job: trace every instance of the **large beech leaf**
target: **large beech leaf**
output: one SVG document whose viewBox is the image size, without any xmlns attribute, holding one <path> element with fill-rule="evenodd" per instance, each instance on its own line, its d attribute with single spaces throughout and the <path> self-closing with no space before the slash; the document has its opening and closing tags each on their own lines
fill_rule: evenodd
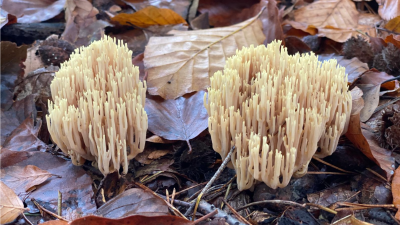
<svg viewBox="0 0 400 225">
<path fill-rule="evenodd" d="M 316 1 L 295 11 L 294 14 L 295 21 L 300 22 L 306 23 L 309 25 L 320 28 L 325 27 L 331 27 L 344 29 L 347 28 L 354 28 L 358 25 L 358 21 L 359 13 L 355 7 L 355 3 L 350 0 L 319 0 L 321 1 Z"/>
<path fill-rule="evenodd" d="M 145 109 L 148 116 L 149 129 L 152 133 L 169 140 L 183 140 L 188 141 L 198 135 L 208 127 L 208 117 L 207 112 L 203 104 L 204 91 L 200 91 L 196 93 L 186 95 L 173 100 L 164 100 L 161 98 L 156 96 L 151 98 L 146 99 Z"/>
<path fill-rule="evenodd" d="M 385 20 L 390 20 L 400 15 L 400 1 L 398 0 L 377 0 L 377 2 L 379 5 L 379 9 L 378 11 L 380 16 Z"/>
<path fill-rule="evenodd" d="M 0 200 L 1 198 L 0 205 L 0 220 L 1 224 L 5 224 L 11 222 L 17 218 L 25 209 L 23 203 L 20 199 L 14 192 L 14 191 L 2 182 L 0 180 Z"/>
<path fill-rule="evenodd" d="M 151 37 L 144 53 L 144 64 L 148 74 L 147 80 L 149 93 L 153 95 L 159 95 L 166 99 L 174 99 L 188 93 L 205 89 L 209 84 L 209 76 L 213 75 L 216 71 L 223 69 L 226 58 L 235 54 L 237 49 L 241 49 L 243 46 L 258 45 L 263 43 L 265 39 L 263 32 L 261 20 L 258 19 L 262 11 L 258 15 L 241 23 L 228 27 L 189 31 L 169 31 L 172 36 L 164 37 Z"/>
</svg>

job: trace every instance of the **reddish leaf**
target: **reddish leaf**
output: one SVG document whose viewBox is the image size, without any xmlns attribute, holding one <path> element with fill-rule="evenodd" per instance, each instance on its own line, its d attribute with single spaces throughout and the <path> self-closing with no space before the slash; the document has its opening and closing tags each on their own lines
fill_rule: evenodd
<svg viewBox="0 0 400 225">
<path fill-rule="evenodd" d="M 10 172 L 6 175 L 2 170 L 1 179 L 5 181 L 7 183 L 9 187 L 15 190 L 21 187 L 25 189 L 25 193 L 26 192 L 33 187 L 41 184 L 54 175 L 45 170 L 43 170 L 35 166 L 31 165 L 27 165 L 26 167 L 11 167 L 14 169 L 9 171 Z"/>
<path fill-rule="evenodd" d="M 63 202 L 62 207 L 63 216 L 69 219 L 73 219 L 77 217 L 91 213 L 95 210 L 95 205 L 92 199 L 93 192 L 92 187 L 93 180 L 86 173 L 82 167 L 72 165 L 71 161 L 67 161 L 50 153 L 34 151 L 23 151 L 17 152 L 4 148 L 0 150 L 1 165 L 2 181 L 8 185 L 11 178 L 12 171 L 18 170 L 22 170 L 28 165 L 33 165 L 52 174 L 56 175 L 61 178 L 51 179 L 36 188 L 36 190 L 29 194 L 29 198 L 24 201 L 29 206 L 31 214 L 39 211 L 30 199 L 35 198 L 37 202 L 53 212 L 57 212 L 58 190 L 62 193 Z M 24 185 L 13 188 L 16 194 L 23 198 L 27 195 Z"/>
<path fill-rule="evenodd" d="M 382 38 L 374 37 L 369 36 L 371 46 L 375 54 L 376 54 L 380 53 L 383 49 L 383 48 L 387 46 L 386 42 Z"/>
<path fill-rule="evenodd" d="M 195 93 L 186 95 L 173 100 L 164 100 L 159 97 L 155 97 L 147 98 L 145 107 L 148 117 L 149 130 L 153 133 L 168 140 L 183 140 L 188 141 L 194 138 L 208 127 L 208 117 L 207 112 L 203 105 L 204 91 L 200 91 Z"/>
<path fill-rule="evenodd" d="M 397 47 L 398 48 L 400 48 L 400 35 L 392 35 L 394 34 L 390 35 L 385 38 L 385 42 L 387 43 L 391 43 Z"/>
<path fill-rule="evenodd" d="M 174 216 L 158 216 L 150 217 L 144 216 L 137 215 L 133 216 L 127 217 L 120 219 L 112 219 L 94 216 L 89 216 L 77 219 L 68 224 L 73 225 L 140 225 L 144 224 L 149 225 L 168 225 L 172 224 L 177 225 L 187 225 L 192 224 L 192 221 L 187 220 L 180 217 Z M 41 223 L 44 225 L 67 225 L 67 222 L 58 222 L 58 220 L 48 221 L 49 222 Z"/>
<path fill-rule="evenodd" d="M 284 42 L 289 54 L 303 53 L 310 52 L 311 50 L 309 46 L 300 39 L 296 37 L 286 37 Z"/>
<path fill-rule="evenodd" d="M 398 210 L 395 216 L 398 219 L 400 219 L 400 167 L 398 167 L 395 172 L 394 175 L 392 182 L 391 188 L 392 190 L 393 199 L 393 203 L 396 207 Z"/>
<path fill-rule="evenodd" d="M 113 219 L 135 215 L 150 216 L 154 217 L 155 216 L 169 215 L 168 207 L 166 203 L 162 200 L 154 196 L 154 195 L 139 188 L 134 188 L 125 191 L 107 202 L 98 209 L 95 213 L 96 215 Z"/>
<path fill-rule="evenodd" d="M 263 31 L 266 37 L 264 44 L 267 44 L 276 39 L 283 39 L 283 33 L 281 25 L 281 20 L 275 0 L 260 0 L 240 1 L 218 0 L 219 1 L 211 0 L 205 1 L 199 1 L 198 11 L 204 13 L 208 12 L 210 25 L 217 27 L 222 27 L 232 25 L 246 20 L 257 15 L 263 7 L 267 7 L 266 8 L 260 17 L 263 25 Z"/>
</svg>

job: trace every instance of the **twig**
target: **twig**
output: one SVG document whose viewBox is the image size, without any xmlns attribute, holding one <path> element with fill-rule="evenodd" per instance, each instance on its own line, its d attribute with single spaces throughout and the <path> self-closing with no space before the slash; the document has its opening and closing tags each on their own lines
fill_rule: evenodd
<svg viewBox="0 0 400 225">
<path fill-rule="evenodd" d="M 316 204 L 312 203 L 307 203 L 304 205 L 316 207 L 327 212 L 329 212 L 335 215 L 337 214 L 337 211 L 334 210 L 323 206 L 321 205 Z"/>
<path fill-rule="evenodd" d="M 43 211 L 60 220 L 61 220 L 65 221 L 70 222 L 64 218 L 63 217 L 58 215 L 54 213 L 49 210 L 48 210 L 40 205 L 34 198 L 31 198 L 31 200 L 35 205 L 38 209 Z"/>
<path fill-rule="evenodd" d="M 207 182 L 202 182 L 204 183 L 197 184 L 195 185 L 180 191 L 175 193 L 175 195 L 178 195 L 184 192 L 193 188 L 198 187 L 198 186 L 207 184 Z"/>
<path fill-rule="evenodd" d="M 57 214 L 60 216 L 62 216 L 62 194 L 59 190 L 58 193 L 58 207 Z"/>
<path fill-rule="evenodd" d="M 25 221 L 30 225 L 35 225 L 30 221 L 29 220 L 25 215 L 23 212 L 22 215 Z"/>
<path fill-rule="evenodd" d="M 249 222 L 244 218 L 231 206 L 229 204 L 225 199 L 222 199 L 222 200 L 225 204 L 236 217 L 243 222 L 247 224 L 251 224 L 250 225 L 252 224 Z"/>
<path fill-rule="evenodd" d="M 325 161 L 314 156 L 313 155 L 313 159 L 322 163 L 326 165 L 336 169 L 345 173 L 354 174 L 356 173 L 352 172 L 351 172 L 340 168 L 327 162 L 325 162 Z"/>
<path fill-rule="evenodd" d="M 332 172 L 315 171 L 307 171 L 307 173 L 305 174 L 314 175 L 312 174 L 319 175 L 321 174 L 326 175 L 349 175 L 348 173 Z"/>
<path fill-rule="evenodd" d="M 400 100 L 400 97 L 398 97 L 390 101 L 385 103 L 385 104 L 382 105 L 377 107 L 374 111 L 373 114 L 374 114 L 379 111 L 385 108 L 389 105 L 394 103 Z"/>
<path fill-rule="evenodd" d="M 213 217 L 218 218 L 224 218 L 227 224 L 228 223 L 230 225 L 234 225 L 243 224 L 243 223 L 234 217 L 226 213 L 225 211 L 218 209 L 218 213 Z M 210 204 L 203 200 L 201 200 L 199 205 L 198 209 L 201 213 L 205 215 L 217 209 L 215 206 Z M 177 200 L 173 200 L 174 204 L 177 205 L 184 207 L 190 207 L 191 203 L 190 203 L 183 201 Z M 159 195 L 161 198 L 166 199 L 166 197 L 161 195 Z M 195 222 L 198 220 L 194 221 Z"/>
<path fill-rule="evenodd" d="M 186 216 L 190 215 L 190 214 L 196 206 L 198 206 L 199 203 L 203 194 L 210 188 L 213 183 L 219 176 L 222 172 L 227 164 L 230 160 L 232 154 L 235 148 L 233 145 L 230 151 L 219 168 L 215 174 L 203 189 L 199 195 L 197 199 L 196 203 L 193 203 L 186 212 L 185 215 Z M 195 216 L 196 211 L 195 209 L 194 214 Z M 194 219 L 194 218 L 195 217 L 191 218 Z"/>
<path fill-rule="evenodd" d="M 386 210 L 386 211 L 393 220 L 399 225 L 400 225 L 400 221 L 391 214 L 389 210 Z"/>
<path fill-rule="evenodd" d="M 224 197 L 224 200 L 227 200 L 228 195 L 230 191 L 231 185 L 232 184 L 231 182 L 228 186 L 226 193 Z M 223 209 L 224 203 L 223 201 L 221 204 L 221 207 L 219 208 Z"/>
<path fill-rule="evenodd" d="M 264 200 L 262 201 L 254 202 L 243 206 L 237 209 L 236 210 L 236 211 L 240 211 L 247 208 L 251 206 L 262 204 L 268 203 L 277 204 L 284 204 L 294 206 L 305 208 L 305 205 L 300 204 L 295 202 L 283 200 Z"/>
<path fill-rule="evenodd" d="M 388 180 L 384 177 L 378 173 L 373 170 L 369 168 L 365 168 L 370 172 L 373 173 L 373 174 L 381 179 L 386 182 L 388 182 Z"/>
<path fill-rule="evenodd" d="M 181 212 L 172 205 L 166 200 L 161 197 L 155 193 L 150 189 L 144 185 L 140 183 L 136 182 L 134 182 L 135 185 L 143 189 L 144 190 L 149 192 L 154 196 L 160 199 L 161 199 L 167 204 L 174 214 L 183 218 L 187 219 Z"/>
<path fill-rule="evenodd" d="M 194 225 L 206 220 L 207 219 L 211 217 L 212 217 L 218 213 L 218 210 L 217 209 L 212 212 L 202 217 L 197 220 L 192 222 L 191 225 Z"/>
</svg>

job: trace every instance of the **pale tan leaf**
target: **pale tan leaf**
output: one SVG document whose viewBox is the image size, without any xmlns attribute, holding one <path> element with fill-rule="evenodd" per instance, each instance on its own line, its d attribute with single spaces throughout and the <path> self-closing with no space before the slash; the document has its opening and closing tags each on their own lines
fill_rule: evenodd
<svg viewBox="0 0 400 225">
<path fill-rule="evenodd" d="M 348 28 L 344 29 L 340 28 L 334 28 L 330 27 L 318 28 L 318 36 L 328 37 L 329 38 L 337 42 L 343 43 L 347 41 L 349 39 L 354 36 L 355 37 L 360 35 L 360 31 L 362 33 L 367 33 L 372 37 L 376 37 L 376 31 L 374 27 L 367 26 L 361 25 L 359 25 L 354 28 Z"/>
<path fill-rule="evenodd" d="M 295 21 L 299 22 L 303 22 L 316 27 L 325 27 L 330 26 L 332 27 L 345 29 L 346 28 L 352 28 L 357 27 L 358 23 L 359 12 L 357 10 L 354 3 L 350 0 L 319 0 L 321 1 L 316 1 L 309 5 L 301 8 L 295 11 L 294 14 Z"/>
<path fill-rule="evenodd" d="M 147 80 L 149 93 L 153 95 L 159 95 L 166 99 L 174 99 L 188 93 L 205 89 L 209 84 L 209 76 L 213 75 L 213 73 L 224 68 L 226 58 L 235 54 L 237 49 L 241 49 L 244 46 L 257 45 L 262 44 L 265 38 L 262 28 L 262 23 L 258 18 L 261 12 L 257 16 L 238 24 L 228 27 L 189 31 L 172 31 L 168 33 L 174 35 L 166 37 L 151 37 L 144 53 L 144 64 L 148 74 Z"/>
<path fill-rule="evenodd" d="M 171 151 L 169 150 L 157 150 L 155 151 L 154 151 L 148 155 L 148 158 L 151 159 L 158 159 L 163 156 L 169 153 L 171 153 Z"/>
<path fill-rule="evenodd" d="M 25 211 L 23 203 L 19 198 L 14 192 L 13 190 L 8 187 L 1 180 L 0 182 L 0 220 L 1 224 L 5 224 L 11 222 L 17 218 L 23 211 Z"/>
<path fill-rule="evenodd" d="M 398 0 L 377 0 L 378 5 L 379 3 L 379 8 L 378 12 L 381 17 L 386 20 L 390 20 L 398 16 L 400 16 L 400 1 Z"/>
</svg>

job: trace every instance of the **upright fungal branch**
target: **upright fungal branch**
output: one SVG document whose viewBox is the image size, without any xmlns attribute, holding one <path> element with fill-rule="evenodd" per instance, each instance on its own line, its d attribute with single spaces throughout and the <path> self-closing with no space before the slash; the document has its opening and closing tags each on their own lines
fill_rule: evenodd
<svg viewBox="0 0 400 225">
<path fill-rule="evenodd" d="M 335 151 L 340 135 L 347 129 L 351 107 L 351 96 L 348 90 L 345 68 L 338 66 L 336 60 L 332 60 L 321 63 L 313 53 L 301 55 L 288 55 L 286 48 L 281 47 L 281 42 L 274 41 L 267 46 L 263 46 L 244 48 L 235 55 L 227 60 L 224 70 L 216 72 L 211 79 L 211 85 L 204 99 L 204 103 L 209 115 L 209 131 L 211 135 L 214 149 L 224 158 L 234 144 L 237 150 L 232 156 L 232 163 L 237 173 L 238 188 L 242 190 L 252 188 L 256 181 L 262 181 L 272 188 L 285 187 L 294 173 L 299 176 L 304 175 L 311 159 L 314 154 L 320 158 L 331 154 Z"/>
<path fill-rule="evenodd" d="M 86 160 L 94 161 L 104 175 L 118 170 L 122 164 L 123 168 L 123 173 L 127 173 L 129 160 L 133 158 L 144 149 L 148 121 L 146 112 L 144 110 L 146 87 L 146 83 L 139 80 L 139 69 L 132 64 L 132 52 L 128 50 L 127 45 L 106 36 L 102 40 L 94 42 L 89 46 L 78 49 L 71 55 L 69 60 L 62 64 L 50 86 L 54 103 L 49 100 L 49 114 L 47 118 L 48 128 L 53 140 L 63 152 L 71 156 L 72 162 L 76 165 L 80 165 Z"/>
</svg>

